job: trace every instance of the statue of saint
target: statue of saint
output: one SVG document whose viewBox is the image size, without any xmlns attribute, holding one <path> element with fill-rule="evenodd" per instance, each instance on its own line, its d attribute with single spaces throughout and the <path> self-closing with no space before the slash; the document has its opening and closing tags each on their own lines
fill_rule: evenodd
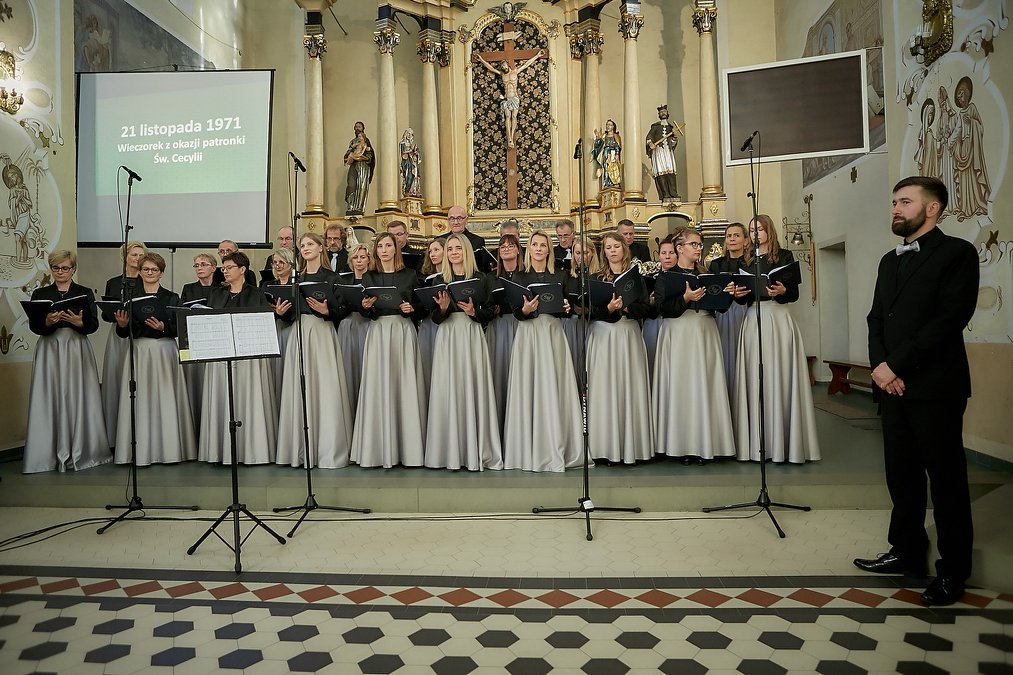
<svg viewBox="0 0 1013 675">
<path fill-rule="evenodd" d="M 677 168 L 675 154 L 675 149 L 678 144 L 677 133 L 679 129 L 668 122 L 669 115 L 667 104 L 657 107 L 659 121 L 652 124 L 646 139 L 646 152 L 652 163 L 652 170 L 660 201 L 680 200 L 677 184 Z"/>
<path fill-rule="evenodd" d="M 992 189 L 989 180 L 985 154 L 984 124 L 971 100 L 973 95 L 973 82 L 968 76 L 960 78 L 954 89 L 953 99 L 957 107 L 953 127 L 947 141 L 952 159 L 955 193 L 950 195 L 950 208 L 960 221 L 982 215 L 987 215 Z"/>
<path fill-rule="evenodd" d="M 617 131 L 615 122 L 611 119 L 606 121 L 604 134 L 599 133 L 596 128 L 595 133 L 595 139 L 592 150 L 593 159 L 599 166 L 598 177 L 599 175 L 601 189 L 620 189 L 622 180 L 622 140 L 620 135 Z"/>
<path fill-rule="evenodd" d="M 370 142 L 365 134 L 363 122 L 355 122 L 354 129 L 355 137 L 351 140 L 344 156 L 344 162 L 348 167 L 345 197 L 347 207 L 346 216 L 362 216 L 369 185 L 372 179 L 375 163 L 375 154 Z"/>
<path fill-rule="evenodd" d="M 421 197 L 419 148 L 414 138 L 414 130 L 409 127 L 404 131 L 400 143 L 401 164 L 400 165 L 402 182 L 401 187 L 402 197 Z"/>
<path fill-rule="evenodd" d="M 535 55 L 518 67 L 509 61 L 502 61 L 498 62 L 499 69 L 495 67 L 480 55 L 476 53 L 475 57 L 486 69 L 502 78 L 504 91 L 501 107 L 505 122 L 507 143 L 510 148 L 515 147 L 515 137 L 517 126 L 517 116 L 520 106 L 520 99 L 518 85 L 518 74 L 533 65 L 537 59 L 545 55 L 545 50 L 540 50 Z"/>
</svg>

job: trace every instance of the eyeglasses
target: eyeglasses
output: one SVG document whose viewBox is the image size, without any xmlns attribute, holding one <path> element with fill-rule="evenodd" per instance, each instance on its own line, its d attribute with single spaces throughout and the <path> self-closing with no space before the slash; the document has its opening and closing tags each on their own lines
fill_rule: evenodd
<svg viewBox="0 0 1013 675">
<path fill-rule="evenodd" d="M 140 272 L 143 273 L 152 274 L 159 273 L 162 271 L 156 267 L 155 268 L 147 267 L 145 268 L 140 268 Z"/>
<path fill-rule="evenodd" d="M 198 262 L 200 263 L 195 263 L 193 264 L 193 268 L 197 269 L 204 268 L 213 267 L 215 266 L 210 263 L 206 262 Z"/>
<path fill-rule="evenodd" d="M 73 271 L 76 268 L 73 266 L 51 266 L 51 270 L 55 272 L 59 272 L 61 273 Z"/>
<path fill-rule="evenodd" d="M 467 216 L 462 216 L 458 217 L 448 217 L 448 221 L 465 221 L 467 220 Z"/>
<path fill-rule="evenodd" d="M 290 266 L 290 263 L 287 262 L 283 260 L 274 260 L 273 259 L 272 264 L 273 267 L 277 267 Z"/>
<path fill-rule="evenodd" d="M 226 266 L 222 266 L 221 269 L 222 272 L 229 272 L 233 270 L 239 269 L 239 266 L 233 265 L 228 265 Z"/>
<path fill-rule="evenodd" d="M 680 245 L 688 246 L 693 248 L 702 249 L 703 247 L 703 243 L 701 242 L 684 242 Z"/>
</svg>

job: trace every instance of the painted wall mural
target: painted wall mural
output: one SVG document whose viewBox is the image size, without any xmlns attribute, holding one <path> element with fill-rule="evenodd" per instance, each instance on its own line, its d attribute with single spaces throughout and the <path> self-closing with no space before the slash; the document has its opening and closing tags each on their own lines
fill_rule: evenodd
<svg viewBox="0 0 1013 675">
<path fill-rule="evenodd" d="M 0 273 L 0 362 L 26 362 L 32 359 L 36 336 L 30 332 L 19 302 L 28 299 L 35 288 L 50 283 L 46 258 L 60 240 L 64 225 L 61 196 L 50 166 L 51 159 L 62 149 L 64 141 L 59 124 L 61 113 L 57 93 L 61 86 L 60 70 L 50 65 L 58 62 L 59 12 L 58 3 L 47 2 L 42 9 L 34 0 L 5 0 L 0 18 L 0 70 L 3 80 L 0 96 Z"/>
<path fill-rule="evenodd" d="M 1013 210 L 996 199 L 1007 170 L 1010 148 L 1010 87 L 1013 71 L 1009 65 L 1013 46 L 1006 32 L 1009 27 L 1009 0 L 925 0 L 920 4 L 894 0 L 898 49 L 896 102 L 906 108 L 908 122 L 901 152 L 899 175 L 919 174 L 939 177 L 949 189 L 949 205 L 939 223 L 948 234 L 963 237 L 977 246 L 982 267 L 977 310 L 967 331 L 969 341 L 1000 343 L 1013 342 L 1013 314 L 1009 305 L 1013 297 L 1013 246 L 1008 223 Z M 949 45 L 935 51 L 926 46 Z"/>
</svg>

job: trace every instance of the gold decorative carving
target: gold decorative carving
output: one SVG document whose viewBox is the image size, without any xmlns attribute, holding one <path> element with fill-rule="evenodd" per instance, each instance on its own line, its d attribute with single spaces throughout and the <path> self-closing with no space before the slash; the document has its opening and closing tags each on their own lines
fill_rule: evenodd
<svg viewBox="0 0 1013 675">
<path fill-rule="evenodd" d="M 711 202 L 709 208 L 711 214 L 716 217 L 720 213 L 720 208 L 717 202 Z"/>
<path fill-rule="evenodd" d="M 436 63 L 440 58 L 440 54 L 443 49 L 442 43 L 429 38 L 421 39 L 417 44 L 417 53 L 423 63 Z"/>
<path fill-rule="evenodd" d="M 326 38 L 322 33 L 315 34 L 305 34 L 303 38 L 303 46 L 307 51 L 309 58 L 319 59 L 327 51 L 326 46 Z"/>
<path fill-rule="evenodd" d="M 637 39 L 640 31 L 644 24 L 644 17 L 640 15 L 628 13 L 624 11 L 620 16 L 618 30 L 624 39 Z"/>
<path fill-rule="evenodd" d="M 910 52 L 916 59 L 927 67 L 949 51 L 953 43 L 953 5 L 952 0 L 924 0 L 921 13 L 922 23 L 921 29 L 912 39 L 910 45 Z"/>
<path fill-rule="evenodd" d="M 559 20 L 552 20 L 547 26 L 546 34 L 551 38 L 555 38 L 559 35 L 561 26 Z"/>
<path fill-rule="evenodd" d="M 697 30 L 699 34 L 712 32 L 714 23 L 716 22 L 717 15 L 716 0 L 695 0 L 695 5 L 692 18 L 692 24 Z"/>
<path fill-rule="evenodd" d="M 475 33 L 473 30 L 469 29 L 466 24 L 461 24 L 463 25 L 459 26 L 457 31 L 458 39 L 462 44 L 466 44 L 474 39 Z"/>
<path fill-rule="evenodd" d="M 381 54 L 393 54 L 395 47 L 400 44 L 400 34 L 390 27 L 386 27 L 373 33 L 373 40 Z"/>
</svg>

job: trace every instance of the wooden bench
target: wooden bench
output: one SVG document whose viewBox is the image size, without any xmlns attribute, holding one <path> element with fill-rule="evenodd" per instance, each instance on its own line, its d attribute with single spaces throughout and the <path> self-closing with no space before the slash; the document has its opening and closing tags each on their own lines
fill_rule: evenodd
<svg viewBox="0 0 1013 675">
<path fill-rule="evenodd" d="M 828 386 L 828 396 L 837 393 L 850 393 L 852 385 L 873 391 L 873 385 L 868 381 L 855 379 L 850 376 L 852 370 L 862 371 L 871 375 L 871 368 L 870 364 L 839 360 L 824 359 L 824 363 L 828 365 L 832 374 L 832 378 Z"/>
</svg>

